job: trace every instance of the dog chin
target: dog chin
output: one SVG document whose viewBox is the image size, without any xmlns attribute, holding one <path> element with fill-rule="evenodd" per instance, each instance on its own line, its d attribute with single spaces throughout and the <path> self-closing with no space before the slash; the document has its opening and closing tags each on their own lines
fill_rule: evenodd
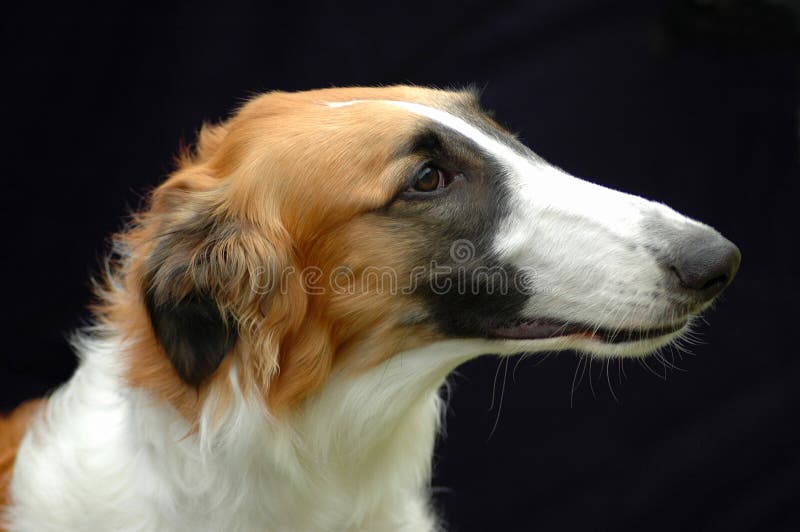
<svg viewBox="0 0 800 532">
<path fill-rule="evenodd" d="M 645 357 L 677 340 L 683 333 L 685 326 L 674 332 L 651 338 L 623 342 L 614 344 L 610 344 L 589 339 L 580 338 L 575 341 L 575 346 L 570 349 L 602 358 L 640 358 Z"/>
<path fill-rule="evenodd" d="M 680 338 L 689 329 L 691 320 L 688 319 L 673 325 L 640 331 L 613 331 L 602 332 L 582 331 L 542 338 L 506 337 L 495 335 L 495 340 L 502 344 L 503 354 L 511 354 L 550 351 L 562 351 L 571 350 L 601 358 L 639 358 L 647 356 Z"/>
</svg>

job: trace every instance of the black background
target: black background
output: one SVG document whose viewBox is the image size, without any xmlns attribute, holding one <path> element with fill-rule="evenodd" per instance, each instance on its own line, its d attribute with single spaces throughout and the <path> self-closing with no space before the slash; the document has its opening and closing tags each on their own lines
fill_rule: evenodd
<svg viewBox="0 0 800 532">
<path fill-rule="evenodd" d="M 650 359 L 604 370 L 595 361 L 590 371 L 571 353 L 500 363 L 490 356 L 465 365 L 453 379 L 447 435 L 436 451 L 434 484 L 438 509 L 452 530 L 800 530 L 800 363 L 796 341 L 798 169 L 798 41 L 790 8 L 754 2 L 622 1 L 547 0 L 526 2 L 435 4 L 227 4 L 210 11 L 188 2 L 146 11 L 131 1 L 92 7 L 29 5 L 2 16 L 2 248 L 3 346 L 0 350 L 0 404 L 5 410 L 24 398 L 40 395 L 67 379 L 76 364 L 65 335 L 88 319 L 89 279 L 106 249 L 107 236 L 121 226 L 128 211 L 140 205 L 143 194 L 167 174 L 181 139 L 189 141 L 202 121 L 222 118 L 250 94 L 266 90 L 404 82 L 452 87 L 472 83 L 484 89 L 482 102 L 539 154 L 576 175 L 658 200 L 712 225 L 739 245 L 744 257 L 739 276 L 707 319 L 691 355 L 673 356 L 677 371 Z"/>
</svg>

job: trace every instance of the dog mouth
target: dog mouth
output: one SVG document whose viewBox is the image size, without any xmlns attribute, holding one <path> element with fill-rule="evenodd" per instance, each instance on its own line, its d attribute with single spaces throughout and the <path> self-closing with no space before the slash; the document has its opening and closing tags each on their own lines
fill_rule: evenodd
<svg viewBox="0 0 800 532">
<path fill-rule="evenodd" d="M 514 324 L 497 327 L 490 330 L 490 336 L 495 339 L 532 340 L 549 339 L 565 337 L 578 337 L 607 344 L 618 344 L 635 342 L 658 338 L 672 334 L 679 331 L 686 325 L 686 321 L 672 325 L 650 328 L 604 328 L 552 319 L 541 319 L 536 319 L 521 321 Z"/>
</svg>

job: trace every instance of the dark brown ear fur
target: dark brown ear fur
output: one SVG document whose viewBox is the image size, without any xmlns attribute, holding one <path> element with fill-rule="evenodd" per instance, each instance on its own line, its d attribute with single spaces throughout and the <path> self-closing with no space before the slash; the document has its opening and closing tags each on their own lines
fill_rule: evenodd
<svg viewBox="0 0 800 532">
<path fill-rule="evenodd" d="M 176 220 L 165 217 L 159 230 L 156 243 L 145 263 L 146 267 L 143 283 L 144 300 L 156 338 L 181 378 L 190 385 L 198 387 L 215 371 L 237 340 L 237 325 L 233 314 L 217 301 L 224 280 L 217 277 L 222 268 L 213 262 L 219 258 L 213 248 L 223 244 L 224 239 L 235 239 L 232 229 L 223 230 L 215 221 L 205 202 L 186 190 L 161 190 L 159 200 L 182 204 L 179 211 L 184 219 Z"/>
<path fill-rule="evenodd" d="M 133 330 L 149 325 L 151 334 L 137 335 L 143 342 L 128 376 L 134 385 L 155 388 L 190 416 L 194 415 L 188 391 L 205 389 L 228 360 L 234 357 L 243 388 L 256 389 L 275 411 L 295 403 L 322 384 L 332 365 L 331 326 L 318 306 L 313 308 L 301 276 L 291 274 L 302 270 L 301 261 L 308 255 L 298 248 L 281 215 L 282 181 L 275 176 L 262 175 L 251 160 L 243 161 L 243 146 L 251 146 L 252 120 L 241 118 L 248 127 L 228 124 L 202 131 L 197 149 L 180 157 L 178 170 L 152 194 L 150 208 L 139 216 L 135 228 L 122 236 L 123 247 L 131 250 L 129 286 L 134 302 L 110 289 L 103 312 L 111 322 L 129 323 Z M 176 371 L 173 377 L 167 363 Z"/>
<path fill-rule="evenodd" d="M 146 296 L 146 304 L 156 337 L 181 378 L 190 385 L 197 387 L 201 384 L 217 369 L 224 357 L 235 345 L 237 334 L 235 322 L 230 315 L 224 315 L 213 300 L 198 291 L 191 293 L 176 301 L 158 302 L 153 291 L 147 291 Z"/>
</svg>

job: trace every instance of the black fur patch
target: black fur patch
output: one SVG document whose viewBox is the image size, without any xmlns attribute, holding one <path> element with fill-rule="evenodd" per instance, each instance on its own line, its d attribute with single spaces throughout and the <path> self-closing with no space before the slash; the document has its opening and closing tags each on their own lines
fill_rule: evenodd
<svg viewBox="0 0 800 532">
<path fill-rule="evenodd" d="M 237 336 L 235 325 L 230 316 L 223 316 L 215 302 L 205 295 L 191 294 L 176 302 L 158 303 L 152 292 L 148 291 L 146 295 L 146 304 L 156 337 L 181 378 L 192 386 L 197 387 L 213 374 L 225 356 L 234 346 Z"/>
<path fill-rule="evenodd" d="M 408 201 L 400 193 L 380 214 L 383 218 L 379 223 L 388 227 L 392 233 L 416 235 L 408 242 L 415 242 L 408 249 L 415 267 L 422 266 L 427 272 L 416 286 L 415 295 L 423 299 L 430 315 L 443 333 L 456 337 L 482 337 L 499 324 L 512 322 L 518 318 L 531 294 L 520 288 L 523 278 L 513 265 L 501 263 L 493 253 L 492 244 L 501 221 L 507 216 L 510 208 L 506 171 L 502 164 L 468 139 L 435 124 L 429 124 L 404 149 L 449 172 L 463 175 L 463 180 L 452 185 L 443 193 L 427 199 Z M 467 246 L 470 255 L 460 260 L 452 250 L 461 243 Z M 407 187 L 407 181 L 401 180 L 401 187 Z M 493 281 L 504 278 L 505 284 Z M 491 279 L 486 277 L 485 272 L 491 272 Z M 508 144 L 516 142 L 509 137 Z"/>
</svg>

